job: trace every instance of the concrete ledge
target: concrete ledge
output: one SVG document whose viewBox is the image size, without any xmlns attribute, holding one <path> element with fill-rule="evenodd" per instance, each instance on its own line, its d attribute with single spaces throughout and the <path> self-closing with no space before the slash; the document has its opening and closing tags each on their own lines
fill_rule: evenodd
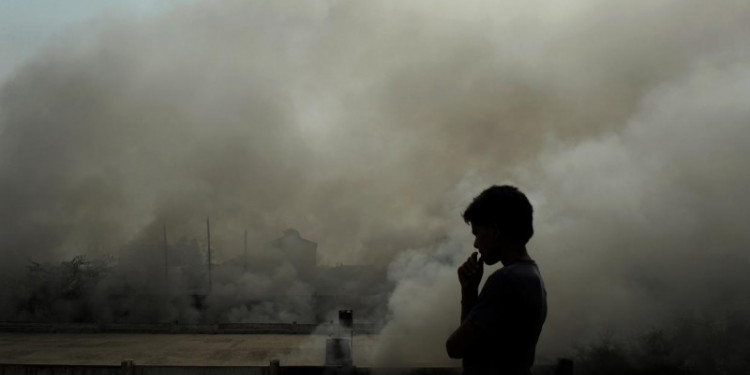
<svg viewBox="0 0 750 375">
<path fill-rule="evenodd" d="M 270 366 L 139 366 L 130 361 L 123 361 L 121 366 L 58 365 L 0 364 L 0 375 L 272 375 Z M 378 367 L 371 368 L 359 367 L 291 366 L 282 366 L 278 368 L 280 375 L 461 375 L 461 369 L 437 367 L 433 368 L 400 368 Z M 535 366 L 534 373 L 540 375 L 551 375 L 556 374 L 556 366 Z"/>
<path fill-rule="evenodd" d="M 302 335 L 335 333 L 338 326 L 327 323 L 318 325 L 314 324 L 259 323 L 242 324 L 238 323 L 212 324 L 198 324 L 194 325 L 163 323 L 108 323 L 104 324 L 82 323 L 30 323 L 0 322 L 0 332 L 27 333 L 145 333 L 176 334 L 298 334 Z M 354 334 L 376 334 L 380 329 L 373 324 L 360 324 L 353 325 Z"/>
<path fill-rule="evenodd" d="M 122 366 L 86 366 L 50 365 L 0 364 L 0 375 L 7 375 L 270 375 L 270 367 L 264 366 L 251 367 L 241 366 L 138 366 L 129 361 L 124 361 Z M 347 367 L 299 366 L 282 367 L 279 368 L 281 375 L 422 375 L 460 375 L 461 370 L 457 368 L 369 368 Z"/>
</svg>

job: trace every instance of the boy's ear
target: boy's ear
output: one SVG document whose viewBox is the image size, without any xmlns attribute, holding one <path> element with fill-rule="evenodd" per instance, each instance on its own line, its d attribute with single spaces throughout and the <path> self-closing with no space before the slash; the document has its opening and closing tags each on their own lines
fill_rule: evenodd
<svg viewBox="0 0 750 375">
<path fill-rule="evenodd" d="M 498 238 L 500 234 L 499 228 L 497 224 L 493 224 L 491 227 L 492 233 L 493 238 Z"/>
</svg>

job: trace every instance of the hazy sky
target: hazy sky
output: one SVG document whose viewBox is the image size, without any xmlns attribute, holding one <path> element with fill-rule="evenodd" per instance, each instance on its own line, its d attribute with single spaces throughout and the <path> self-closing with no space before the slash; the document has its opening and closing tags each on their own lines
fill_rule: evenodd
<svg viewBox="0 0 750 375">
<path fill-rule="evenodd" d="M 45 0 L 0 0 L 0 81 L 4 81 L 10 73 L 42 47 L 55 42 L 57 38 L 74 28 L 85 28 L 87 22 L 104 15 L 130 18 L 151 17 L 181 3 L 189 3 L 191 0 L 81 0 L 67 1 Z"/>
</svg>

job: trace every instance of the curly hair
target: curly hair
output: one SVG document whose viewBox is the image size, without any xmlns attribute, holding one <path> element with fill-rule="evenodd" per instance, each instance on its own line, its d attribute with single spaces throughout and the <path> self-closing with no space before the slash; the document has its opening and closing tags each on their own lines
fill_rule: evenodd
<svg viewBox="0 0 750 375">
<path fill-rule="evenodd" d="M 514 186 L 506 185 L 499 186 L 494 185 L 481 192 L 466 209 L 462 215 L 465 223 L 481 226 L 496 226 L 503 234 L 513 241 L 525 245 L 533 235 L 533 208 L 526 195 Z"/>
</svg>

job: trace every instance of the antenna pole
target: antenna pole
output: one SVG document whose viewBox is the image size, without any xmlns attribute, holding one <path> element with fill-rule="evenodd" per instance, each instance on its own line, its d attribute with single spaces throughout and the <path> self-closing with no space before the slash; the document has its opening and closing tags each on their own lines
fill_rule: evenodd
<svg viewBox="0 0 750 375">
<path fill-rule="evenodd" d="M 245 230 L 244 235 L 244 272 L 247 272 L 247 230 Z"/>
<path fill-rule="evenodd" d="M 208 286 L 209 294 L 212 288 L 212 277 L 211 273 L 212 265 L 211 240 L 210 231 L 210 220 L 208 216 L 206 221 L 207 227 L 207 239 L 208 261 Z"/>
<path fill-rule="evenodd" d="M 165 269 L 164 272 L 165 282 L 167 286 L 168 288 L 169 286 L 169 281 L 168 264 L 169 266 L 168 259 L 168 247 L 167 240 L 166 221 L 163 226 L 163 239 L 164 261 L 164 265 Z"/>
</svg>

